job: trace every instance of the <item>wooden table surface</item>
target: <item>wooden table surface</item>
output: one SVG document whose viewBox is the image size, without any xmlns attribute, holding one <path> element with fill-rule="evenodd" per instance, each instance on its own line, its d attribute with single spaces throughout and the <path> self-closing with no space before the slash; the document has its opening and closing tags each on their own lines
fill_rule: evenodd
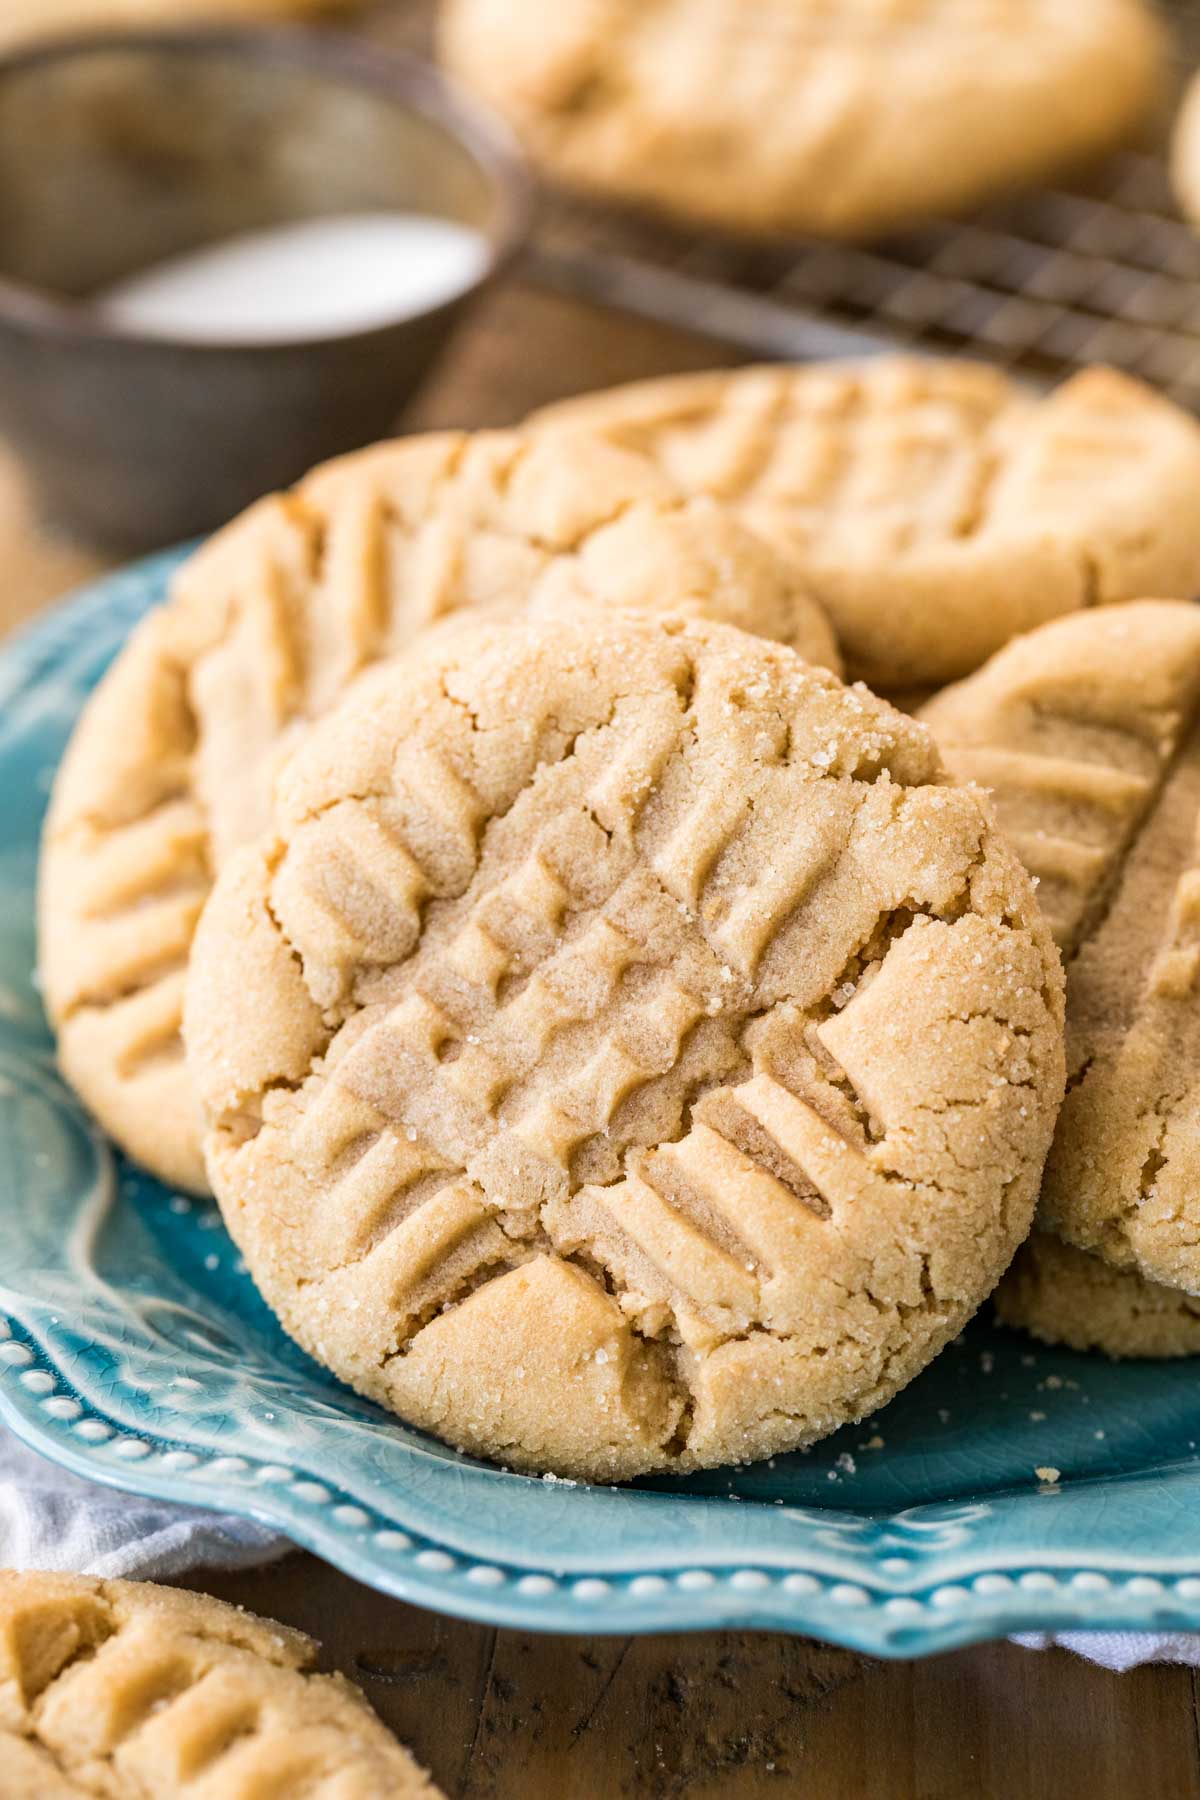
<svg viewBox="0 0 1200 1800">
<path fill-rule="evenodd" d="M 314 1633 L 325 1645 L 325 1662 L 351 1676 L 454 1800 L 608 1800 L 620 1796 L 716 1796 L 737 1800 L 797 1793 L 807 1800 L 1008 1800 L 1126 1800 L 1140 1792 L 1165 1800 L 1200 1793 L 1200 1685 L 1189 1669 L 1161 1666 L 1114 1677 L 1065 1652 L 1033 1653 L 1000 1643 L 913 1664 L 888 1664 L 778 1635 L 727 1634 L 650 1638 L 552 1638 L 488 1629 L 428 1614 L 380 1596 L 298 1552 L 260 1572 L 203 1576 L 193 1584 Z M 402 423 L 408 427 L 509 425 L 538 403 L 604 383 L 731 361 L 722 347 L 586 308 L 512 283 L 483 303 Z M 18 466 L 0 450 L 0 629 L 7 629 L 104 564 L 94 549 L 62 542 L 37 521 Z"/>
</svg>

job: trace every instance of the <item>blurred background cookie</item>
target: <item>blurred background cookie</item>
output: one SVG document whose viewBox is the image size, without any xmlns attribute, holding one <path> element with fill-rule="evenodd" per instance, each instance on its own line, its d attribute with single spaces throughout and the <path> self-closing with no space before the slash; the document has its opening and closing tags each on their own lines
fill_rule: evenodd
<svg viewBox="0 0 1200 1800">
<path fill-rule="evenodd" d="M 1024 0 L 983 8 L 971 0 L 924 0 L 900 7 L 887 0 L 829 6 L 825 0 L 697 0 L 670 6 L 647 0 L 443 0 L 439 43 L 447 67 L 509 119 L 534 157 L 555 177 L 593 192 L 648 204 L 738 231 L 781 230 L 852 235 L 879 231 L 936 211 L 954 211 L 1110 147 L 1141 121 L 1158 93 L 1165 41 L 1154 14 L 1138 0 L 1092 0 L 1085 6 Z"/>
<path fill-rule="evenodd" d="M 1200 1290 L 1200 1027 L 1195 999 L 1200 956 L 1197 826 L 1200 802 L 1200 608 L 1190 604 L 1145 602 L 1074 615 L 1013 643 L 974 677 L 932 700 L 923 710 L 953 774 L 991 790 L 1002 829 L 1039 884 L 1039 897 L 1066 961 L 1068 1088 L 1043 1180 L 1039 1225 L 1118 1269 L 1195 1294 Z M 1040 1277 L 1044 1317 L 1056 1267 L 1044 1258 Z"/>
<path fill-rule="evenodd" d="M 0 16 L 0 50 L 72 33 L 112 28 L 158 27 L 222 21 L 285 20 L 353 10 L 359 0 L 7 0 Z"/>
<path fill-rule="evenodd" d="M 1171 175 L 1177 199 L 1182 210 L 1194 223 L 1200 223 L 1200 74 L 1189 82 L 1176 118 L 1171 145 Z"/>
</svg>

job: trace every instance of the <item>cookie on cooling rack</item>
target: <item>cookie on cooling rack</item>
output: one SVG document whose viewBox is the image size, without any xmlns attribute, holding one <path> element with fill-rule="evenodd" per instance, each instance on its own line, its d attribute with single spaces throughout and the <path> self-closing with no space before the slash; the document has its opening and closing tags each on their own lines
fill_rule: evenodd
<svg viewBox="0 0 1200 1800">
<path fill-rule="evenodd" d="M 113 1800 L 216 1800 L 305 1794 L 315 1800 L 438 1800 L 438 1791 L 344 1678 L 311 1673 L 316 1647 L 303 1635 L 202 1595 L 145 1584 L 65 1575 L 0 1571 L 0 1785 L 7 1800 L 73 1800 L 102 1794 Z"/>
<path fill-rule="evenodd" d="M 550 8 L 509 0 L 442 0 L 439 48 L 449 69 L 507 117 L 535 159 L 558 179 L 606 197 L 649 205 L 730 229 L 864 235 L 943 211 L 956 211 L 1112 146 L 1141 121 L 1159 91 L 1165 39 L 1152 9 L 1140 0 L 1009 0 L 983 7 L 974 0 L 859 0 L 852 6 L 805 0 L 559 0 Z"/>
<path fill-rule="evenodd" d="M 933 687 L 967 674 L 1015 635 L 1077 608 L 1152 594 L 1185 597 L 1200 589 L 1200 425 L 1147 387 L 1106 369 L 1087 370 L 1041 398 L 992 369 L 968 362 L 882 357 L 865 363 L 761 367 L 652 381 L 583 396 L 536 414 L 534 425 L 551 429 L 583 429 L 652 456 L 685 490 L 713 494 L 786 547 L 834 622 L 850 673 L 889 693 Z"/>
<path fill-rule="evenodd" d="M 1061 1089 L 1061 971 L 1028 880 L 975 792 L 946 783 L 928 733 L 862 689 L 850 690 L 784 648 L 721 625 L 598 615 L 571 624 L 476 625 L 378 674 L 312 733 L 279 777 L 273 834 L 227 863 L 199 926 L 184 1025 L 190 1062 L 211 1121 L 206 1150 L 214 1190 L 257 1284 L 290 1333 L 344 1380 L 458 1447 L 521 1468 L 600 1480 L 750 1460 L 804 1444 L 882 1405 L 958 1331 L 992 1287 L 1027 1230 Z"/>
<path fill-rule="evenodd" d="M 1145 1280 L 1133 1271 L 1115 1269 L 1100 1258 L 1036 1229 L 1020 1250 L 995 1295 L 995 1310 L 1001 1322 L 1024 1330 L 1051 1346 L 1062 1345 L 1081 1351 L 1100 1351 L 1116 1359 L 1166 1359 L 1200 1354 L 1200 1300 L 1176 1289 Z"/>
<path fill-rule="evenodd" d="M 705 612 L 784 639 L 815 661 L 837 664 L 829 623 L 783 558 L 711 501 L 683 498 L 648 460 L 601 443 L 561 447 L 511 434 L 444 434 L 377 447 L 320 469 L 292 492 L 257 505 L 183 568 L 171 600 L 136 632 L 80 720 L 55 786 L 44 844 L 40 888 L 40 968 L 64 1072 L 102 1123 L 135 1158 L 173 1185 L 204 1188 L 199 1122 L 178 1039 L 184 972 L 193 930 L 216 868 L 266 822 L 271 775 L 283 749 L 369 663 L 406 648 L 426 626 L 460 609 L 525 605 L 557 618 L 591 603 Z"/>
<path fill-rule="evenodd" d="M 1010 646 L 975 676 L 940 695 L 923 710 L 952 773 L 991 789 L 1002 830 L 1039 884 L 1039 896 L 1067 964 L 1067 1093 L 1047 1161 L 1038 1225 L 1113 1266 L 1172 1288 L 1200 1295 L 1200 900 L 1200 608 L 1187 603 L 1146 602 L 1089 612 L 1053 623 Z"/>
</svg>

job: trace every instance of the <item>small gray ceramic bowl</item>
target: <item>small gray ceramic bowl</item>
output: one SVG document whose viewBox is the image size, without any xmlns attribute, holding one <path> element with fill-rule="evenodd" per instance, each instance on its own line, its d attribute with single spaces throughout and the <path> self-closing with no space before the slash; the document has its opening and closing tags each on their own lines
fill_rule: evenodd
<svg viewBox="0 0 1200 1800">
<path fill-rule="evenodd" d="M 139 550 L 204 532 L 323 459 L 385 435 L 446 340 L 464 305 L 517 247 L 527 219 L 527 185 L 520 163 L 502 132 L 455 95 L 428 66 L 326 33 L 221 30 L 214 33 L 120 34 L 55 44 L 0 60 L 0 425 L 26 460 L 48 515 L 98 543 Z M 351 335 L 287 343 L 194 343 L 139 336 L 106 324 L 87 296 L 158 261 L 240 232 L 282 222 L 382 208 L 430 213 L 481 229 L 491 249 L 487 267 L 468 291 L 417 316 Z"/>
</svg>

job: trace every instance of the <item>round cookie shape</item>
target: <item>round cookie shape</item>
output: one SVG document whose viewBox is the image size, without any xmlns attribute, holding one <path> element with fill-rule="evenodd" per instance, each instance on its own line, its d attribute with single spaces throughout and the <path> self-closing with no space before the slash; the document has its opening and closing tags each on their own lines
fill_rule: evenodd
<svg viewBox="0 0 1200 1800">
<path fill-rule="evenodd" d="M 205 1143 L 213 1188 L 257 1283 L 289 1332 L 344 1380 L 455 1445 L 514 1467 L 600 1480 L 749 1460 L 802 1445 L 881 1405 L 928 1362 L 989 1292 L 1027 1230 L 1061 1087 L 1061 973 L 1029 883 L 976 793 L 946 782 L 928 733 L 862 689 L 849 690 L 779 646 L 712 623 L 595 616 L 571 625 L 468 629 L 379 675 L 309 737 L 279 778 L 274 835 L 230 859 L 197 932 L 185 1014 L 189 1059 L 212 1125 Z"/>
<path fill-rule="evenodd" d="M 533 156 L 551 175 L 575 187 L 738 231 L 800 231 L 843 238 L 877 233 L 941 211 L 955 211 L 1111 147 L 1141 120 L 1158 93 L 1165 35 L 1143 0 L 1091 0 L 1087 6 L 1064 6 L 1060 0 L 1018 0 L 982 7 L 974 0 L 857 0 L 848 6 L 813 0 L 562 0 L 551 9 L 514 6 L 510 0 L 442 0 L 439 49 L 448 69 L 506 117 Z"/>
<path fill-rule="evenodd" d="M 1200 1354 L 1200 1299 L 1143 1278 L 1132 1271 L 1120 1270 L 1046 1232 L 1035 1230 L 1019 1251 L 995 1295 L 995 1311 L 1002 1323 L 1024 1330 L 1049 1345 L 1063 1345 L 1081 1351 L 1099 1351 L 1115 1359 L 1165 1359 Z"/>
<path fill-rule="evenodd" d="M 1200 607 L 1174 602 L 1142 602 L 1062 619 L 1010 646 L 975 676 L 935 698 L 923 711 L 953 774 L 990 788 L 1000 826 L 1037 881 L 1044 909 L 1065 957 L 1067 976 L 1067 1092 L 1045 1168 L 1038 1226 L 1148 1281 L 1200 1294 L 1200 1034 L 1195 990 L 1200 971 Z"/>
<path fill-rule="evenodd" d="M 588 431 L 651 456 L 687 491 L 712 494 L 787 549 L 833 621 L 850 674 L 887 693 L 938 686 L 970 673 L 1014 636 L 1076 609 L 1153 594 L 1184 598 L 1200 589 L 1200 424 L 1142 384 L 1104 368 L 1091 368 L 1041 398 L 985 365 L 887 356 L 862 363 L 747 368 L 640 383 L 567 401 L 534 416 L 539 429 Z"/>
<path fill-rule="evenodd" d="M 647 459 L 598 442 L 562 447 L 509 434 L 443 434 L 379 446 L 318 469 L 293 491 L 258 504 L 195 556 L 178 576 L 170 603 L 142 623 L 81 717 L 56 783 L 44 843 L 40 897 L 40 971 L 65 1073 L 106 1128 L 139 1161 L 172 1185 L 204 1189 L 199 1117 L 178 1038 L 184 975 L 191 937 L 215 869 L 266 825 L 273 772 L 290 742 L 370 664 L 406 649 L 426 626 L 469 608 L 534 609 L 556 619 L 589 604 L 704 612 L 786 639 L 807 656 L 837 664 L 829 625 L 780 555 L 715 503 L 681 496 Z"/>
<path fill-rule="evenodd" d="M 317 1646 L 301 1634 L 200 1594 L 138 1583 L 70 1575 L 0 1571 L 0 1743 L 7 1800 L 70 1800 L 103 1794 L 114 1800 L 230 1800 L 230 1796 L 302 1794 L 325 1800 L 438 1800 L 438 1791 L 345 1678 L 312 1673 Z"/>
</svg>

